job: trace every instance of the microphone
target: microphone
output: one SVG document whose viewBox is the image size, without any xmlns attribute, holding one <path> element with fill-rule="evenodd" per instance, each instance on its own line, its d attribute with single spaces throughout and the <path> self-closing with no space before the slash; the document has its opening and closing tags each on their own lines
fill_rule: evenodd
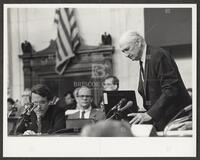
<svg viewBox="0 0 200 160">
<path fill-rule="evenodd" d="M 125 100 L 127 99 L 123 98 L 112 108 L 111 107 L 111 111 L 112 111 L 119 108 L 124 105 L 124 103 L 127 101 Z"/>
<path fill-rule="evenodd" d="M 25 104 L 25 108 L 26 108 L 24 112 L 23 111 L 22 115 L 30 115 L 33 110 L 38 106 L 32 103 L 28 103 L 30 104 Z"/>
<path fill-rule="evenodd" d="M 192 105 L 189 105 L 185 107 L 184 110 L 186 112 L 192 110 Z"/>
<path fill-rule="evenodd" d="M 128 101 L 126 105 L 122 108 L 121 108 L 117 111 L 122 112 L 125 110 L 129 108 L 133 105 L 133 101 Z"/>
</svg>

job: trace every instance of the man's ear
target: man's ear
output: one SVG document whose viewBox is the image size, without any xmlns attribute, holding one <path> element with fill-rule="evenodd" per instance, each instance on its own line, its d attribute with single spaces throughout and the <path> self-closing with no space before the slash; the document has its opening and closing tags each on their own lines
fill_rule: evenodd
<svg viewBox="0 0 200 160">
<path fill-rule="evenodd" d="M 139 49 L 140 47 L 141 49 L 142 43 L 141 41 L 137 41 L 137 45 Z"/>
<path fill-rule="evenodd" d="M 115 90 L 118 90 L 118 85 L 117 84 L 113 85 L 115 86 Z"/>
</svg>

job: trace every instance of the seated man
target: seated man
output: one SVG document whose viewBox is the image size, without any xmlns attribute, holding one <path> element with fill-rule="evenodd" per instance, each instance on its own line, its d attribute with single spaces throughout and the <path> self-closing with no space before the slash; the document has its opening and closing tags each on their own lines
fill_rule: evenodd
<svg viewBox="0 0 200 160">
<path fill-rule="evenodd" d="M 75 98 L 72 92 L 68 91 L 64 94 L 64 98 L 66 105 L 66 109 L 64 110 L 69 109 L 74 109 L 76 106 Z"/>
<path fill-rule="evenodd" d="M 8 117 L 16 116 L 14 115 L 17 113 L 14 113 L 18 110 L 17 109 L 15 106 L 15 102 L 12 98 L 8 98 L 7 100 L 7 104 L 8 108 L 7 107 L 8 111 L 7 114 L 8 112 Z"/>
<path fill-rule="evenodd" d="M 30 105 L 31 101 L 31 89 L 27 88 L 23 91 L 21 98 L 21 99 L 22 100 L 17 102 L 18 110 L 16 114 L 17 117 L 20 117 L 21 114 L 23 114 L 27 107 Z"/>
<path fill-rule="evenodd" d="M 90 119 L 88 118 L 95 120 L 93 121 L 97 121 L 105 119 L 105 113 L 102 111 L 95 108 L 92 108 L 92 94 L 91 89 L 85 86 L 83 86 L 77 89 L 76 95 L 77 107 L 76 107 L 78 111 L 72 114 L 68 115 L 67 119 L 82 119 L 80 118 L 86 119 Z"/>
<path fill-rule="evenodd" d="M 49 134 L 61 129 L 65 128 L 65 119 L 64 110 L 63 110 L 55 105 L 49 105 L 51 101 L 51 96 L 49 88 L 47 86 L 40 84 L 33 86 L 31 93 L 31 98 L 33 105 L 27 109 L 27 111 L 23 114 L 21 119 L 19 121 L 16 128 L 15 133 L 18 134 L 30 135 L 38 133 L 47 133 Z"/>
<path fill-rule="evenodd" d="M 76 103 L 75 98 L 72 92 L 71 91 L 67 91 L 66 93 L 65 91 L 64 97 L 58 100 L 57 105 L 65 110 L 65 111 L 69 109 L 75 109 L 76 107 Z"/>
<path fill-rule="evenodd" d="M 119 87 L 119 79 L 117 77 L 113 76 L 109 76 L 105 78 L 104 79 L 102 85 L 103 83 L 103 91 L 118 91 Z M 105 110 L 105 106 L 103 101 L 103 97 L 102 97 L 99 105 L 102 110 Z"/>
<path fill-rule="evenodd" d="M 119 79 L 117 77 L 113 76 L 109 76 L 105 78 L 103 82 L 103 90 L 106 91 L 117 91 L 119 87 Z"/>
</svg>

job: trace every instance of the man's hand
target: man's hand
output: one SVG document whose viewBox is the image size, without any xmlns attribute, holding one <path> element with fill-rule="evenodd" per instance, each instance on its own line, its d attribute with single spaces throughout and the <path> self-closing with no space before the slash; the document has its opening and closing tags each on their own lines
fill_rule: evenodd
<svg viewBox="0 0 200 160">
<path fill-rule="evenodd" d="M 31 130 L 27 130 L 22 134 L 25 135 L 35 135 L 37 134 L 33 131 Z"/>
<path fill-rule="evenodd" d="M 132 113 L 128 114 L 128 117 L 133 116 L 135 117 L 128 123 L 133 124 L 140 124 L 144 122 L 145 122 L 149 121 L 153 118 L 146 113 Z"/>
</svg>

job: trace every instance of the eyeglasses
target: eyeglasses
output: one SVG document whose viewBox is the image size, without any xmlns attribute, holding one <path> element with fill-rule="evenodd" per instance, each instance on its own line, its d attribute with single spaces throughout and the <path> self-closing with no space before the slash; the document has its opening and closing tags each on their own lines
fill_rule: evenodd
<svg viewBox="0 0 200 160">
<path fill-rule="evenodd" d="M 44 105 L 48 102 L 46 101 L 37 101 L 32 103 L 35 105 Z"/>
<path fill-rule="evenodd" d="M 130 47 L 127 47 L 123 49 L 122 52 L 124 53 L 128 51 L 129 51 Z"/>
<path fill-rule="evenodd" d="M 22 97 L 30 97 L 30 95 L 27 95 L 23 94 Z"/>
<path fill-rule="evenodd" d="M 136 48 L 136 50 L 141 46 L 137 46 L 139 45 L 139 41 L 137 41 L 139 40 L 135 41 L 131 44 L 133 45 L 129 45 L 125 47 L 125 48 L 121 50 L 122 52 L 128 55 L 129 54 L 128 51 L 134 51 Z"/>
<path fill-rule="evenodd" d="M 111 86 L 115 84 L 109 83 L 103 83 L 103 86 Z"/>
<path fill-rule="evenodd" d="M 92 97 L 91 95 L 78 95 L 78 97 L 83 99 L 84 97 L 88 99 Z"/>
</svg>

